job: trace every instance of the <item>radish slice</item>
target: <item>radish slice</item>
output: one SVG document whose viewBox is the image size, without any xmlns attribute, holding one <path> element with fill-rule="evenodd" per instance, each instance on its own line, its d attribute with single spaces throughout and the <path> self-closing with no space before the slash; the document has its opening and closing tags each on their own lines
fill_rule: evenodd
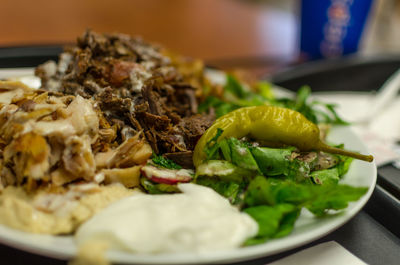
<svg viewBox="0 0 400 265">
<path fill-rule="evenodd" d="M 179 182 L 189 182 L 191 181 L 193 177 L 194 171 L 189 169 L 182 169 L 176 170 L 160 168 L 150 165 L 146 165 L 141 168 L 141 171 L 142 175 L 154 182 L 158 183 L 171 184 L 176 184 Z"/>
</svg>

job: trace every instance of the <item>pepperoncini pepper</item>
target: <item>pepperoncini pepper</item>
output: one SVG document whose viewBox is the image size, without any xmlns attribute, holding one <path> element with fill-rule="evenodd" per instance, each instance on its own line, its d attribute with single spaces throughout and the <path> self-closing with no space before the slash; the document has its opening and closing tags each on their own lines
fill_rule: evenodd
<svg viewBox="0 0 400 265">
<path fill-rule="evenodd" d="M 255 106 L 237 109 L 217 119 L 213 125 L 202 135 L 195 148 L 193 158 L 193 162 L 196 167 L 202 163 L 206 158 L 204 150 L 207 142 L 216 135 L 218 128 L 222 129 L 223 133 L 219 138 L 219 140 L 230 137 L 241 138 L 245 136 L 249 136 L 254 139 L 270 143 L 275 146 L 283 145 L 295 146 L 301 151 L 311 151 L 313 150 L 348 156 L 370 162 L 374 159 L 371 155 L 365 155 L 333 147 L 326 144 L 320 140 L 320 131 L 317 125 L 308 120 L 300 113 L 290 109 L 273 106 Z"/>
</svg>

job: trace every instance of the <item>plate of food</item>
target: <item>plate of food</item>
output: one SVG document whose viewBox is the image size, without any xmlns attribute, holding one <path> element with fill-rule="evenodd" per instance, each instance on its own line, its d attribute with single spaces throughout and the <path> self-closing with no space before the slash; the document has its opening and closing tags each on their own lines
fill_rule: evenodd
<svg viewBox="0 0 400 265">
<path fill-rule="evenodd" d="M 276 89 L 267 82 L 242 80 L 235 74 L 206 69 L 201 61 L 188 59 L 137 38 L 121 34 L 98 34 L 88 30 L 78 40 L 77 44 L 60 54 L 58 62 L 50 61 L 35 68 L 35 76 L 15 77 L 17 73 L 7 72 L 7 80 L 0 82 L 1 173 L 0 178 L 0 242 L 20 249 L 54 258 L 126 263 L 154 264 L 225 263 L 251 259 L 284 251 L 307 243 L 331 232 L 350 220 L 368 202 L 376 183 L 376 167 L 366 147 L 336 113 L 333 105 L 310 100 L 310 88 L 302 86 L 294 98 L 277 96 Z"/>
</svg>

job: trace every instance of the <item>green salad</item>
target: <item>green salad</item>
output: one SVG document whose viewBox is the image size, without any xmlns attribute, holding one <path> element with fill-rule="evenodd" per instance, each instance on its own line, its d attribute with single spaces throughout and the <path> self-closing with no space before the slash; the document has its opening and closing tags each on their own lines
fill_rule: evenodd
<svg viewBox="0 0 400 265">
<path fill-rule="evenodd" d="M 207 140 L 202 149 L 203 159 L 195 161 L 196 169 L 193 173 L 191 181 L 200 185 L 209 187 L 228 199 L 234 205 L 251 216 L 259 224 L 259 230 L 256 236 L 246 241 L 245 245 L 251 245 L 263 243 L 270 239 L 282 237 L 288 235 L 292 230 L 301 210 L 305 208 L 319 218 L 332 212 L 346 208 L 349 202 L 359 200 L 367 191 L 368 187 L 356 187 L 340 184 L 340 181 L 348 171 L 353 159 L 353 157 L 316 150 L 303 150 L 297 146 L 290 145 L 285 142 L 264 141 L 248 135 L 241 137 L 230 137 L 229 133 L 224 135 L 224 128 L 218 128 L 213 136 Z M 334 105 L 310 100 L 311 89 L 306 86 L 300 88 L 295 98 L 275 98 L 272 93 L 270 84 L 263 82 L 256 84 L 256 91 L 249 90 L 232 76 L 228 74 L 222 97 L 208 96 L 199 107 L 200 112 L 214 111 L 216 116 L 221 117 L 243 107 L 268 105 L 286 108 L 299 112 L 309 121 L 318 125 L 345 125 L 349 124 L 337 115 Z M 155 183 L 146 178 L 141 178 L 141 184 L 148 192 L 155 194 L 180 192 L 174 183 Z M 181 170 L 180 166 L 162 156 L 153 155 L 152 161 L 153 165 L 170 170 Z M 344 149 L 343 144 L 331 146 L 335 149 Z"/>
</svg>

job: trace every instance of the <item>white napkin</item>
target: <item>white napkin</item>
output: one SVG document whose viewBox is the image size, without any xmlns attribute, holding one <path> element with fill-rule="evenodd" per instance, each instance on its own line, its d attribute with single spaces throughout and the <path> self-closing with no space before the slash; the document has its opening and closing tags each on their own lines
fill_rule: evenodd
<svg viewBox="0 0 400 265">
<path fill-rule="evenodd" d="M 368 124 L 360 124 L 354 123 L 352 126 L 353 129 L 368 147 L 374 156 L 377 166 L 382 165 L 388 162 L 400 159 L 400 149 L 396 142 L 400 140 L 400 98 L 394 98 L 382 111 L 372 118 Z M 339 92 L 337 93 L 316 93 L 313 98 L 329 103 L 336 103 L 338 106 L 337 111 L 339 115 L 349 122 L 355 121 L 364 116 L 369 111 L 374 95 L 367 93 L 351 93 Z"/>
<path fill-rule="evenodd" d="M 268 265 L 319 265 L 323 264 L 336 265 L 364 265 L 366 264 L 343 247 L 335 241 L 329 241 L 298 252 L 294 254 L 274 262 L 273 262 Z"/>
</svg>

